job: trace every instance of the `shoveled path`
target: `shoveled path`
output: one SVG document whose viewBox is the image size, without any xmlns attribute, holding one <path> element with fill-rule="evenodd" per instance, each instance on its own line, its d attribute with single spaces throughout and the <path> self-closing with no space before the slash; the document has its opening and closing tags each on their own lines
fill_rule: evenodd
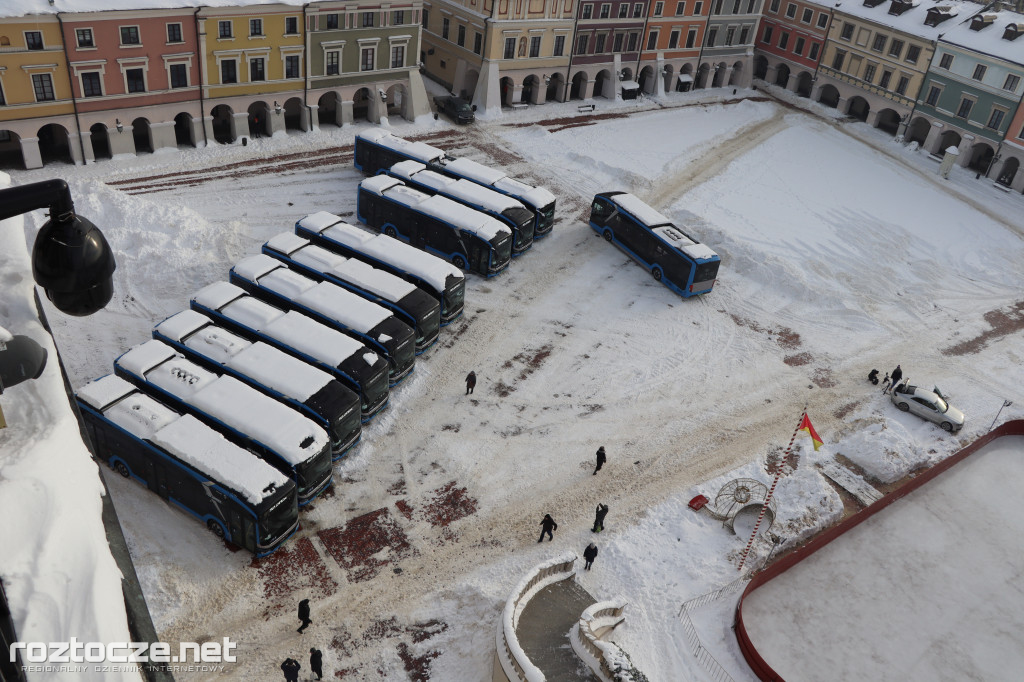
<svg viewBox="0 0 1024 682">
<path fill-rule="evenodd" d="M 550 682 L 572 681 L 599 682 L 573 650 L 569 638 L 569 632 L 585 609 L 598 601 L 573 579 L 567 579 L 550 585 L 539 591 L 527 604 L 520 617 L 516 634 L 522 648 L 531 662 L 539 668 Z"/>
</svg>

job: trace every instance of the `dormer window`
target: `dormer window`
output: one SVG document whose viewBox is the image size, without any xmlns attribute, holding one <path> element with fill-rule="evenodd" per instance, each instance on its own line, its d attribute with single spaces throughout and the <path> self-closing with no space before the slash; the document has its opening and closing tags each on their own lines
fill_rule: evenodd
<svg viewBox="0 0 1024 682">
<path fill-rule="evenodd" d="M 863 5 L 870 8 L 873 8 L 883 3 L 886 0 L 864 0 Z"/>
<path fill-rule="evenodd" d="M 972 18 L 972 22 L 969 28 L 974 31 L 979 31 L 983 29 L 994 22 L 996 15 L 992 14 L 979 14 Z"/>
<path fill-rule="evenodd" d="M 1024 34 L 1024 23 L 1011 23 L 1006 28 L 1002 39 L 1011 41 L 1016 40 L 1020 35 Z"/>
<path fill-rule="evenodd" d="M 951 6 L 939 6 L 927 9 L 927 16 L 925 22 L 925 26 L 936 26 L 946 20 L 956 15 L 956 13 Z"/>
<path fill-rule="evenodd" d="M 888 14 L 896 16 L 901 15 L 918 4 L 912 0 L 892 0 L 888 13 Z"/>
</svg>

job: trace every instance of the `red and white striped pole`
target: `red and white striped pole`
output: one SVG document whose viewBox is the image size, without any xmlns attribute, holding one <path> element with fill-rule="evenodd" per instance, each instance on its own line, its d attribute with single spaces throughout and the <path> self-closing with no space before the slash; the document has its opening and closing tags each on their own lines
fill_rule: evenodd
<svg viewBox="0 0 1024 682">
<path fill-rule="evenodd" d="M 791 450 L 794 441 L 806 414 L 806 406 L 798 422 L 798 425 L 794 431 L 786 450 L 776 468 L 775 476 L 772 484 L 767 494 L 756 522 L 753 531 L 744 551 L 739 565 L 737 570 L 742 570 L 744 564 L 756 537 L 760 525 L 765 515 L 774 491 L 781 477 L 782 472 Z"/>
</svg>

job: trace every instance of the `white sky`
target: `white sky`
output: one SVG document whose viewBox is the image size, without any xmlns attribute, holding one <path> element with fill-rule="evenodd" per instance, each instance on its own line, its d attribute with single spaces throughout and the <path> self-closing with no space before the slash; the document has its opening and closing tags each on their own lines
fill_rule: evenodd
<svg viewBox="0 0 1024 682">
<path fill-rule="evenodd" d="M 530 567 L 566 550 L 583 553 L 597 502 L 611 506 L 594 568 L 578 579 L 598 599 L 622 596 L 630 605 L 614 638 L 652 680 L 701 679 L 703 668 L 688 654 L 678 612 L 682 602 L 734 581 L 743 538 L 685 507 L 698 492 L 711 498 L 734 477 L 767 481 L 765 455 L 785 447 L 805 403 L 825 446 L 815 454 L 804 436 L 797 440 L 799 465 L 779 483 L 776 532 L 791 544 L 839 518 L 843 502 L 812 464 L 841 454 L 878 477 L 892 479 L 951 454 L 986 430 L 1003 398 L 1015 400 L 1002 419 L 1022 416 L 1022 373 L 1016 336 L 992 339 L 976 354 L 956 356 L 942 350 L 991 329 L 983 314 L 1018 300 L 1024 267 L 1019 195 L 1006 195 L 958 169 L 944 182 L 926 155 L 908 153 L 876 130 L 796 113 L 763 101 L 720 106 L 721 93 L 666 96 L 665 104 L 707 103 L 679 109 L 656 110 L 649 100 L 612 106 L 634 115 L 554 132 L 540 126 L 504 127 L 501 120 L 455 129 L 444 121 L 392 122 L 396 135 L 455 130 L 444 151 L 497 165 L 482 149 L 504 148 L 525 160 L 502 166 L 511 176 L 546 187 L 559 198 L 556 230 L 496 279 L 468 278 L 466 309 L 364 432 L 362 444 L 335 467 L 336 493 L 302 512 L 303 531 L 286 547 L 300 564 L 277 593 L 247 555 L 229 552 L 196 523 L 142 488 L 106 472 L 158 629 L 168 641 L 227 635 L 239 642 L 239 660 L 224 679 L 261 679 L 314 643 L 324 651 L 326 670 L 375 667 L 390 679 L 405 679 L 396 642 L 406 641 L 414 655 L 441 652 L 430 664 L 434 680 L 479 680 L 491 674 L 497 618 L 508 593 Z M 66 176 L 79 211 L 101 227 L 118 254 L 115 301 L 90 319 L 50 315 L 74 387 L 109 371 L 114 356 L 149 337 L 151 326 L 188 305 L 188 298 L 305 214 L 326 210 L 354 222 L 356 188 L 362 176 L 348 164 L 255 174 L 133 196 L 104 182 L 245 161 L 256 166 L 278 153 L 306 153 L 312 161 L 325 148 L 350 143 L 358 127 L 251 141 L 250 146 L 189 150 L 79 168 L 55 167 L 14 175 L 17 183 Z M 682 300 L 597 236 L 583 221 L 593 193 L 613 189 L 634 192 L 720 254 L 724 263 L 714 291 L 699 300 Z M 408 550 L 381 549 L 382 571 L 365 581 L 338 563 L 316 531 L 343 527 L 354 517 L 382 509 L 411 545 Z M 885 373 L 898 363 L 918 385 L 938 384 L 968 419 L 957 437 L 897 409 L 864 379 L 872 366 Z M 711 653 L 741 681 L 745 667 L 729 637 L 730 608 L 697 623 Z M 423 515 L 450 481 L 478 503 L 476 512 L 441 529 Z M 449 628 L 423 641 L 363 638 L 368 623 L 393 617 L 402 625 L 438 618 Z M 504 118 L 515 123 L 576 114 L 575 106 L 550 104 Z M 295 602 L 311 597 L 315 625 L 302 636 L 295 635 Z M 29 585 L 22 564 L 0 557 L 0 570 L 22 596 Z M 535 539 L 544 512 L 560 523 L 554 542 L 538 545 Z M 593 453 L 603 444 L 610 463 L 592 477 Z M 472 368 L 480 378 L 474 396 L 464 396 L 463 377 Z M 357 643 L 344 652 L 329 643 L 344 632 Z M 761 565 L 769 545 L 757 542 L 749 565 Z M 30 235 L 43 219 L 38 212 L 28 219 Z M 399 513 L 398 501 L 411 505 L 411 518 Z"/>
</svg>

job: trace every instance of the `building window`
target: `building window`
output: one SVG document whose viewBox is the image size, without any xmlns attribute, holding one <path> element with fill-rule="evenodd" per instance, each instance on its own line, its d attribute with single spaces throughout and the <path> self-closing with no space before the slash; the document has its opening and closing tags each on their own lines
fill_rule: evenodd
<svg viewBox="0 0 1024 682">
<path fill-rule="evenodd" d="M 83 97 L 99 97 L 103 95 L 100 74 L 97 72 L 89 72 L 81 74 L 82 87 Z"/>
<path fill-rule="evenodd" d="M 43 50 L 44 48 L 42 33 L 37 31 L 29 31 L 25 33 L 27 50 Z"/>
<path fill-rule="evenodd" d="M 905 61 L 911 64 L 916 64 L 920 56 L 921 48 L 915 45 L 910 45 L 907 51 Z"/>
<path fill-rule="evenodd" d="M 639 33 L 635 32 L 631 32 L 628 37 L 627 50 L 628 52 L 632 52 L 636 51 L 638 43 L 639 37 Z"/>
<path fill-rule="evenodd" d="M 335 13 L 327 14 L 326 23 L 326 28 L 329 30 L 335 30 L 339 28 L 339 14 Z"/>
<path fill-rule="evenodd" d="M 863 80 L 868 83 L 873 83 L 877 68 L 875 64 L 866 65 L 863 77 Z"/>
<path fill-rule="evenodd" d="M 994 130 L 998 130 L 1004 118 L 1006 112 L 1004 110 L 993 108 L 987 124 L 987 127 Z"/>
<path fill-rule="evenodd" d="M 735 33 L 735 27 L 730 26 L 727 29 L 725 45 L 732 46 Z"/>
<path fill-rule="evenodd" d="M 658 35 L 658 31 L 652 31 L 648 36 L 646 50 L 651 51 L 656 49 Z"/>
<path fill-rule="evenodd" d="M 663 9 L 664 3 L 662 2 L 655 2 L 654 16 L 658 17 L 662 16 Z"/>
<path fill-rule="evenodd" d="M 887 40 L 887 36 L 883 34 L 876 34 L 871 49 L 878 52 L 882 52 L 884 50 Z"/>
<path fill-rule="evenodd" d="M 121 45 L 138 45 L 142 42 L 140 40 L 139 29 L 137 26 L 125 26 L 120 28 L 120 33 Z"/>
<path fill-rule="evenodd" d="M 972 77 L 975 80 L 983 80 L 985 74 L 987 70 L 986 66 L 981 64 L 977 64 L 975 68 Z"/>
<path fill-rule="evenodd" d="M 717 0 L 714 9 L 712 13 L 715 15 L 722 15 L 722 10 L 723 0 Z"/>
<path fill-rule="evenodd" d="M 1011 92 L 1015 91 L 1020 81 L 1020 77 L 1016 75 L 1012 74 L 1008 74 L 1004 83 L 1003 88 L 1005 90 L 1011 91 Z"/>
<path fill-rule="evenodd" d="M 613 53 L 620 53 L 622 50 L 624 34 L 620 33 L 615 34 L 613 41 Z"/>
<path fill-rule="evenodd" d="M 703 1 L 697 1 L 694 6 L 694 15 L 698 16 L 702 15 Z"/>
<path fill-rule="evenodd" d="M 740 39 L 740 44 L 744 45 L 748 44 L 748 40 L 750 32 L 750 26 L 744 26 L 741 28 Z"/>
<path fill-rule="evenodd" d="M 170 82 L 171 88 L 179 88 L 188 87 L 189 83 L 188 84 L 187 64 L 173 64 L 169 66 Z"/>
<path fill-rule="evenodd" d="M 398 10 L 393 12 L 392 19 L 392 25 L 404 25 L 404 11 Z"/>
<path fill-rule="evenodd" d="M 884 69 L 880 81 L 878 85 L 884 89 L 888 89 L 890 81 L 892 76 L 892 72 Z"/>
<path fill-rule="evenodd" d="M 894 39 L 890 44 L 888 55 L 895 59 L 899 59 L 904 47 L 904 41 L 900 40 Z"/>
<path fill-rule="evenodd" d="M 628 4 L 620 4 L 618 8 L 618 18 L 626 18 L 628 15 L 628 11 L 629 7 Z"/>
<path fill-rule="evenodd" d="M 600 34 L 596 36 L 594 54 L 600 54 L 605 52 L 606 34 Z"/>
<path fill-rule="evenodd" d="M 592 15 L 592 4 L 587 4 L 582 7 L 582 19 L 590 19 Z"/>
<path fill-rule="evenodd" d="M 905 95 L 910 81 L 908 77 L 900 75 L 896 89 L 897 94 Z"/>
<path fill-rule="evenodd" d="M 137 93 L 146 92 L 144 74 L 144 70 L 140 68 L 128 69 L 125 72 L 125 76 L 127 84 L 127 91 L 130 93 Z"/>
<path fill-rule="evenodd" d="M 686 6 L 686 2 L 677 2 L 675 9 L 675 16 L 681 16 L 685 15 Z"/>
<path fill-rule="evenodd" d="M 680 34 L 680 30 L 674 30 L 670 33 L 670 37 L 668 47 L 670 49 L 675 49 L 678 45 Z"/>
<path fill-rule="evenodd" d="M 179 43 L 183 42 L 181 23 L 169 23 L 166 25 L 167 31 L 167 43 Z"/>
<path fill-rule="evenodd" d="M 812 9 L 806 8 L 803 11 L 801 21 L 804 23 L 810 24 L 813 18 L 814 13 Z"/>
<path fill-rule="evenodd" d="M 285 22 L 285 35 L 298 35 L 298 17 L 286 17 Z"/>
<path fill-rule="evenodd" d="M 218 21 L 218 37 L 223 39 L 226 38 L 233 38 L 232 21 Z"/>
<path fill-rule="evenodd" d="M 375 47 L 361 48 L 360 69 L 362 71 L 373 71 L 375 68 Z"/>
<path fill-rule="evenodd" d="M 685 48 L 692 48 L 694 47 L 697 35 L 697 28 L 691 28 L 688 32 Z"/>
<path fill-rule="evenodd" d="M 610 4 L 602 4 L 600 10 L 600 18 L 604 19 L 605 18 L 609 18 L 610 14 Z"/>
<path fill-rule="evenodd" d="M 536 58 L 540 56 L 541 36 L 532 36 L 530 40 L 529 56 L 532 58 Z"/>
<path fill-rule="evenodd" d="M 809 59 L 813 60 L 817 59 L 820 46 L 818 43 L 812 43 L 810 49 L 808 56 Z"/>
<path fill-rule="evenodd" d="M 789 3 L 786 10 L 785 15 L 788 18 L 795 18 L 797 8 L 795 4 Z"/>
<path fill-rule="evenodd" d="M 953 61 L 953 55 L 949 53 L 946 53 L 941 56 L 939 67 L 945 69 L 949 69 Z"/>
<path fill-rule="evenodd" d="M 285 78 L 291 79 L 300 78 L 300 63 L 298 55 L 290 55 L 285 57 Z"/>
<path fill-rule="evenodd" d="M 973 100 L 966 98 L 962 99 L 956 114 L 956 116 L 962 118 L 966 119 L 969 115 L 974 104 Z"/>
<path fill-rule="evenodd" d="M 769 11 L 773 13 L 778 13 L 780 5 L 780 0 L 772 0 L 769 7 Z"/>
<path fill-rule="evenodd" d="M 250 60 L 250 82 L 264 81 L 266 80 L 265 69 L 265 60 L 262 58 L 254 58 Z"/>
<path fill-rule="evenodd" d="M 712 27 L 708 32 L 706 42 L 706 46 L 714 46 L 716 41 L 717 35 L 717 27 Z"/>
<path fill-rule="evenodd" d="M 559 35 L 555 37 L 553 53 L 553 56 L 562 56 L 564 51 L 565 35 Z"/>
<path fill-rule="evenodd" d="M 375 12 L 362 12 L 362 27 L 366 28 L 370 27 L 374 27 L 374 22 Z"/>
<path fill-rule="evenodd" d="M 771 41 L 773 33 L 773 25 L 765 25 L 763 34 L 762 41 L 767 44 L 771 44 Z"/>
<path fill-rule="evenodd" d="M 850 40 L 852 39 L 855 27 L 854 24 L 848 22 L 843 25 L 840 37 L 844 40 Z"/>
<path fill-rule="evenodd" d="M 459 25 L 457 33 L 457 42 L 458 46 L 463 47 L 465 46 L 466 29 L 464 25 Z"/>
<path fill-rule="evenodd" d="M 36 102 L 47 101 L 52 101 L 55 99 L 51 75 L 49 74 L 32 74 L 32 81 Z"/>
<path fill-rule="evenodd" d="M 515 50 L 516 40 L 514 37 L 505 39 L 504 52 L 503 59 L 513 59 L 515 56 Z"/>
<path fill-rule="evenodd" d="M 232 84 L 237 83 L 237 77 L 236 60 L 223 60 L 221 63 L 221 84 Z"/>
<path fill-rule="evenodd" d="M 405 67 L 405 45 L 398 45 L 391 48 L 391 68 L 395 69 Z"/>
<path fill-rule="evenodd" d="M 473 51 L 475 54 L 480 55 L 482 50 L 482 34 L 476 31 L 474 37 L 474 42 Z M 563 35 L 558 37 L 564 41 Z M 556 38 L 556 47 L 558 44 L 558 38 Z"/>
<path fill-rule="evenodd" d="M 257 18 L 255 19 L 250 19 L 249 24 L 250 30 L 249 37 L 258 37 L 263 36 L 263 30 L 262 19 Z"/>
<path fill-rule="evenodd" d="M 0 131 L 0 142 L 5 142 L 10 141 L 10 131 Z M 0 106 L 6 105 L 6 102 L 2 86 L 2 83 L 0 83 Z"/>
<path fill-rule="evenodd" d="M 587 53 L 588 41 L 588 35 L 580 35 L 578 38 L 576 53 L 582 55 Z"/>
<path fill-rule="evenodd" d="M 785 32 L 781 32 L 779 41 L 778 45 L 779 49 L 784 50 L 786 49 L 788 42 L 789 34 Z"/>
<path fill-rule="evenodd" d="M 794 50 L 794 54 L 802 56 L 804 51 L 805 43 L 805 39 L 802 37 L 798 37 L 795 44 Z"/>
<path fill-rule="evenodd" d="M 340 75 L 340 51 L 336 50 L 330 50 L 325 53 L 326 61 L 326 71 L 325 75 Z"/>
<path fill-rule="evenodd" d="M 633 7 L 633 18 L 638 18 L 643 16 L 643 4 L 639 3 L 635 3 Z"/>
<path fill-rule="evenodd" d="M 422 22 L 421 24 L 423 28 L 427 28 L 429 23 L 429 9 L 423 9 L 421 14 Z"/>
<path fill-rule="evenodd" d="M 733 4 L 732 14 L 735 15 L 739 14 L 740 8 L 740 0 L 734 0 L 734 6 Z"/>
<path fill-rule="evenodd" d="M 76 34 L 77 44 L 79 48 L 88 48 L 95 47 L 92 29 L 87 28 L 83 29 L 77 29 Z"/>
<path fill-rule="evenodd" d="M 446 17 L 442 19 L 442 38 L 446 40 L 450 39 L 449 38 L 450 26 L 450 19 Z"/>
<path fill-rule="evenodd" d="M 930 106 L 935 106 L 941 94 L 942 89 L 936 86 L 931 86 L 926 99 L 926 104 Z"/>
<path fill-rule="evenodd" d="M 825 28 L 828 23 L 828 15 L 824 13 L 820 13 L 818 17 L 817 26 L 820 28 Z"/>
<path fill-rule="evenodd" d="M 846 54 L 846 51 L 841 50 L 837 50 L 834 56 L 832 64 L 832 68 L 836 70 L 842 70 L 842 68 Z"/>
</svg>

